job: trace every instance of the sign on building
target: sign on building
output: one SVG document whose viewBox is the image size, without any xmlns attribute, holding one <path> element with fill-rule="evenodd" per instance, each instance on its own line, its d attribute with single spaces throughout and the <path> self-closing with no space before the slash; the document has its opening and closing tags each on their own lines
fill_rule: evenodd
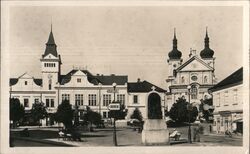
<svg viewBox="0 0 250 154">
<path fill-rule="evenodd" d="M 118 89 L 115 89 L 115 92 L 114 89 L 107 89 L 107 93 L 118 93 Z"/>
<path fill-rule="evenodd" d="M 111 110 L 120 110 L 120 104 L 118 103 L 111 103 L 110 105 L 109 103 L 108 109 Z"/>
</svg>

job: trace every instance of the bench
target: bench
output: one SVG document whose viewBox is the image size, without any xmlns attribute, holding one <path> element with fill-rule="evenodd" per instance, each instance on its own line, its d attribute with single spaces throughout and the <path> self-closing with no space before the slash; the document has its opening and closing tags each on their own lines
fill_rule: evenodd
<svg viewBox="0 0 250 154">
<path fill-rule="evenodd" d="M 174 141 L 179 141 L 180 139 L 181 133 L 175 130 L 175 131 L 170 134 L 169 136 L 170 138 L 174 138 L 176 140 Z"/>
</svg>

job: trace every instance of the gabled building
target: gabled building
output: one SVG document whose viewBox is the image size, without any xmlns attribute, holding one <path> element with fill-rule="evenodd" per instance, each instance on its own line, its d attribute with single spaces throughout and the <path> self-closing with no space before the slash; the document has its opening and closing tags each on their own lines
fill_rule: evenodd
<svg viewBox="0 0 250 154">
<path fill-rule="evenodd" d="M 182 52 L 177 49 L 177 38 L 174 30 L 173 48 L 168 55 L 168 61 L 167 59 L 168 65 L 169 75 L 166 81 L 169 89 L 169 93 L 167 97 L 168 110 L 170 110 L 173 103 L 175 103 L 178 98 L 184 96 L 187 100 L 189 92 L 188 87 L 190 87 L 190 101 L 193 105 L 197 106 L 200 104 L 200 100 L 209 95 L 207 90 L 214 85 L 214 81 L 215 77 L 214 72 L 215 68 L 214 67 L 215 58 L 213 56 L 214 52 L 209 46 L 209 39 L 207 29 L 204 42 L 205 44 L 203 51 L 201 49 L 200 56 L 196 54 L 196 50 L 190 50 L 189 56 L 187 60 L 183 61 L 182 56 Z"/>
<path fill-rule="evenodd" d="M 147 110 L 146 105 L 148 102 L 148 95 L 152 92 L 158 93 L 161 98 L 161 103 L 162 111 L 164 111 L 166 105 L 165 103 L 165 99 L 166 93 L 167 91 L 145 80 L 141 82 L 139 78 L 137 82 L 129 82 L 127 86 L 128 98 L 127 104 L 126 106 L 128 110 L 128 114 L 127 116 L 129 119 L 135 109 L 138 108 L 142 114 L 142 117 L 145 118 L 147 117 Z M 163 114 L 163 118 L 164 116 L 164 112 L 162 112 Z"/>
<path fill-rule="evenodd" d="M 80 118 L 87 106 L 88 106 L 93 110 L 100 113 L 104 119 L 109 118 L 109 111 L 108 106 L 113 100 L 118 101 L 129 108 L 129 112 L 136 107 L 143 106 L 145 111 L 146 93 L 150 92 L 152 87 L 155 87 L 155 91 L 162 93 L 162 100 L 164 97 L 164 90 L 146 81 L 135 83 L 128 83 L 128 75 L 117 75 L 113 74 L 107 75 L 93 74 L 87 70 L 77 69 L 73 69 L 66 74 L 61 74 L 61 69 L 62 61 L 60 56 L 57 51 L 57 47 L 51 28 L 48 41 L 47 40 L 45 51 L 40 60 L 41 64 L 41 74 L 42 78 L 34 78 L 26 73 L 17 78 L 10 78 L 10 98 L 18 98 L 25 108 L 26 112 L 29 112 L 34 102 L 43 102 L 45 105 L 49 114 L 55 113 L 59 104 L 64 100 L 68 100 L 74 109 L 78 108 Z M 53 124 L 49 116 L 48 119 L 43 121 L 43 125 Z M 138 99 L 135 103 L 135 95 L 138 95 Z"/>
<path fill-rule="evenodd" d="M 227 130 L 232 132 L 234 131 L 238 132 L 243 133 L 243 98 L 242 94 L 243 90 L 243 67 L 242 67 L 236 71 L 211 88 L 209 89 L 211 92 L 213 96 L 213 102 L 215 110 L 214 109 L 213 115 L 214 113 L 214 118 L 213 131 L 217 132 L 218 133 L 223 133 Z"/>
</svg>

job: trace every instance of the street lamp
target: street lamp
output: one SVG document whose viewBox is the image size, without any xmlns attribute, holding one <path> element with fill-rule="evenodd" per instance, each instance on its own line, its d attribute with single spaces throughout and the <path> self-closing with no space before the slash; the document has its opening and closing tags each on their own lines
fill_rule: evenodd
<svg viewBox="0 0 250 154">
<path fill-rule="evenodd" d="M 116 131 L 116 124 L 115 123 L 116 119 L 114 115 L 114 119 L 113 130 L 113 140 L 114 146 L 117 146 L 117 142 Z M 114 89 L 113 88 L 114 92 L 114 98 L 113 103 L 115 103 L 115 93 L 117 84 L 115 83 L 112 84 L 112 85 Z"/>
<path fill-rule="evenodd" d="M 192 110 L 192 106 L 190 102 L 190 96 L 191 86 L 189 85 L 187 86 L 188 92 L 188 96 L 189 100 L 188 98 L 189 101 L 187 106 L 188 114 L 189 127 L 188 130 L 188 142 L 191 143 L 192 143 L 191 136 L 191 132 L 190 117 L 190 113 Z"/>
</svg>

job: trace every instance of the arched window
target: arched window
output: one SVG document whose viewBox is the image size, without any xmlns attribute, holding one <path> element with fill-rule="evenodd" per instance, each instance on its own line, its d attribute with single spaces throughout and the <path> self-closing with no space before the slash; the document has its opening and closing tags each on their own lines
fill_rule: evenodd
<svg viewBox="0 0 250 154">
<path fill-rule="evenodd" d="M 181 83 L 184 84 L 185 83 L 185 79 L 183 75 L 181 78 Z"/>
<path fill-rule="evenodd" d="M 49 90 L 51 90 L 51 85 L 52 83 L 51 79 L 49 79 Z"/>
<path fill-rule="evenodd" d="M 204 78 L 204 83 L 208 83 L 208 80 L 206 75 Z"/>
<path fill-rule="evenodd" d="M 196 86 L 194 85 L 192 85 L 191 88 L 191 99 L 197 99 L 198 90 Z"/>
</svg>

